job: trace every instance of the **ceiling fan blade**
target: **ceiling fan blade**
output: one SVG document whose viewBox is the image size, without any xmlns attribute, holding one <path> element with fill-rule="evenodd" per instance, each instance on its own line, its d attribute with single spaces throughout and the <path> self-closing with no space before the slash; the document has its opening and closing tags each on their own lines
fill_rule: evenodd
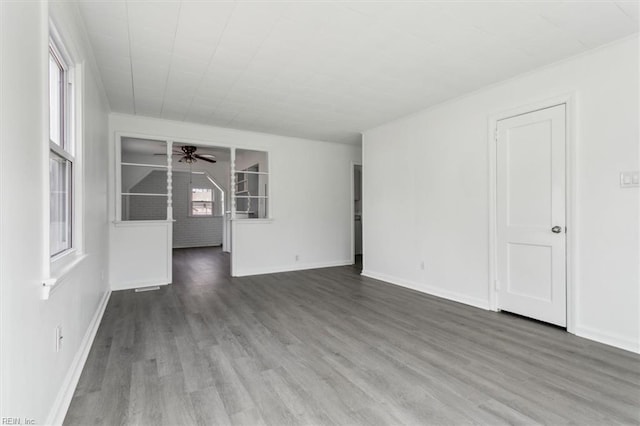
<svg viewBox="0 0 640 426">
<path fill-rule="evenodd" d="M 216 163 L 215 157 L 211 155 L 204 155 L 194 154 L 193 156 L 198 159 L 212 163 Z"/>
</svg>

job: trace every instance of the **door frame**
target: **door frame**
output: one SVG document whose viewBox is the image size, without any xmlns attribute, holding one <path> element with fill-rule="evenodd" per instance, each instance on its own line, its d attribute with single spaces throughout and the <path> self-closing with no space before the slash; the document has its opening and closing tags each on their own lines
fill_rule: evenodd
<svg viewBox="0 0 640 426">
<path fill-rule="evenodd" d="M 354 203 L 355 193 L 355 166 L 359 166 L 363 169 L 362 162 L 351 161 L 350 164 L 350 230 L 351 264 L 355 264 L 355 207 Z M 361 198 L 362 196 L 363 183 L 362 174 L 362 170 L 361 172 Z M 364 259 L 364 244 L 362 244 L 363 257 Z"/>
<path fill-rule="evenodd" d="M 489 302 L 490 310 L 498 311 L 498 300 L 497 279 L 498 273 L 497 254 L 497 121 L 560 105 L 565 105 L 566 145 L 565 169 L 566 187 L 565 197 L 566 207 L 566 318 L 567 329 L 569 333 L 575 334 L 577 311 L 577 302 L 578 290 L 575 284 L 577 275 L 577 219 L 576 214 L 577 154 L 575 125 L 576 121 L 576 96 L 575 91 L 561 95 L 533 102 L 517 107 L 512 108 L 490 115 L 488 122 L 489 203 Z"/>
</svg>

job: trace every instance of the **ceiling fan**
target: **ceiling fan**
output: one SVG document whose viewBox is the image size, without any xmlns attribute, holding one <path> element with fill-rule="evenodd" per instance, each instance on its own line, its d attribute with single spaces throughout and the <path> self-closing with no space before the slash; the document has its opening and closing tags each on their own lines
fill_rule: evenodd
<svg viewBox="0 0 640 426">
<path fill-rule="evenodd" d="M 210 154 L 196 154 L 197 148 L 196 146 L 189 145 L 181 146 L 179 151 L 174 149 L 174 153 L 171 155 L 178 155 L 183 156 L 177 161 L 186 163 L 191 164 L 195 162 L 199 159 L 211 163 L 216 163 L 215 156 Z M 164 154 L 154 154 L 157 155 L 166 155 Z"/>
</svg>

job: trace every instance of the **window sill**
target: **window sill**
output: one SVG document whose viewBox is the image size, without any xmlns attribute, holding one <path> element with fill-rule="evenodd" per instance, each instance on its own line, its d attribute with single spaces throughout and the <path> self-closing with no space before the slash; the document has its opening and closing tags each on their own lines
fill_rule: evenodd
<svg viewBox="0 0 640 426">
<path fill-rule="evenodd" d="M 114 226 L 119 227 L 144 226 L 151 226 L 165 224 L 169 224 L 175 222 L 175 220 L 136 220 L 132 221 L 113 221 Z"/>
<path fill-rule="evenodd" d="M 86 253 L 79 253 L 74 251 L 67 254 L 52 261 L 51 265 L 50 278 L 43 280 L 42 287 L 42 300 L 48 300 L 52 294 L 64 284 L 68 275 L 78 267 L 88 256 Z"/>
</svg>

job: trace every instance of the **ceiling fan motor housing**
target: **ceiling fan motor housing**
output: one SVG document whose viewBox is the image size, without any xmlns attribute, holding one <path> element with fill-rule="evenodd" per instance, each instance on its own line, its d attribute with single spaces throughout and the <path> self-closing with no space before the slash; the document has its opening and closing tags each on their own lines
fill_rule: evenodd
<svg viewBox="0 0 640 426">
<path fill-rule="evenodd" d="M 193 155 L 195 152 L 197 148 L 194 146 L 190 146 L 186 145 L 181 147 L 181 149 L 184 153 L 185 154 L 179 161 L 179 162 L 183 162 L 183 161 L 189 164 L 193 163 L 197 161 L 194 157 Z"/>
<path fill-rule="evenodd" d="M 201 155 L 195 154 L 197 147 L 189 145 L 185 145 L 180 148 L 185 155 L 178 161 L 181 162 L 185 162 L 191 164 L 195 162 L 199 159 L 211 163 L 216 163 L 215 156 L 207 154 Z"/>
<path fill-rule="evenodd" d="M 186 146 L 182 146 L 181 149 L 187 156 L 189 156 L 195 153 L 197 149 L 195 146 L 190 146 L 184 145 Z"/>
</svg>

